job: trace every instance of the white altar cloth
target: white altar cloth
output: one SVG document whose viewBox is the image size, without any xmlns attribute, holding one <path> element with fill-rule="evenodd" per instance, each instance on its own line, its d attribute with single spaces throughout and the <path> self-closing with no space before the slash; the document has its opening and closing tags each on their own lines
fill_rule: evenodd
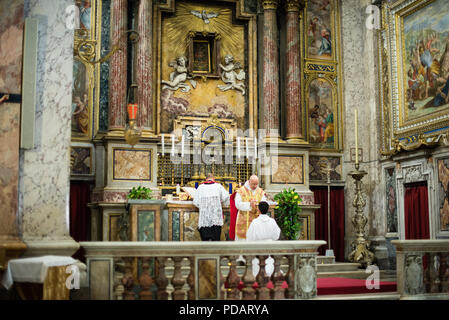
<svg viewBox="0 0 449 320">
<path fill-rule="evenodd" d="M 37 257 L 15 259 L 8 261 L 8 267 L 2 279 L 2 284 L 8 291 L 14 282 L 44 283 L 47 273 L 49 267 L 63 266 L 75 264 L 77 261 L 71 257 L 61 256 L 43 256 Z M 66 276 L 70 276 L 69 272 Z"/>
</svg>

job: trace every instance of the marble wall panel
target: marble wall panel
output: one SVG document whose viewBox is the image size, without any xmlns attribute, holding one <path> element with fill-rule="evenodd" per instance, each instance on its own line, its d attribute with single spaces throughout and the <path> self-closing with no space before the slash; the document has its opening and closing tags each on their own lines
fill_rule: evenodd
<svg viewBox="0 0 449 320">
<path fill-rule="evenodd" d="M 68 224 L 69 212 L 70 139 L 71 135 L 71 107 L 73 71 L 73 43 L 74 39 L 73 30 L 67 29 L 66 21 L 68 17 L 66 11 L 67 7 L 74 4 L 73 0 L 30 0 L 25 2 L 25 17 L 38 19 L 37 104 L 36 102 L 35 145 L 33 149 L 24 151 L 21 157 L 22 166 L 19 203 L 21 207 L 23 236 L 26 241 L 56 238 L 66 238 L 70 241 Z"/>
<path fill-rule="evenodd" d="M 309 156 L 309 179 L 317 181 L 327 181 L 327 176 L 321 170 L 321 164 L 325 165 L 328 163 L 331 169 L 330 177 L 332 181 L 338 180 L 342 180 L 342 168 L 341 157 L 317 156 Z"/>
<path fill-rule="evenodd" d="M 134 180 L 151 181 L 151 150 L 134 150 L 114 149 L 114 180 Z"/>
<path fill-rule="evenodd" d="M 279 184 L 304 184 L 304 158 L 300 156 L 301 157 L 289 156 L 277 156 L 277 170 L 272 172 L 272 183 Z"/>
</svg>

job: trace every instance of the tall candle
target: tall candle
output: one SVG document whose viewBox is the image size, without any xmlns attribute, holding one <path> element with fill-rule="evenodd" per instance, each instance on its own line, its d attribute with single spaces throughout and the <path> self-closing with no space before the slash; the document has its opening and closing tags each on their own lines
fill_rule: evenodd
<svg viewBox="0 0 449 320">
<path fill-rule="evenodd" d="M 164 157 L 165 153 L 165 141 L 164 134 L 160 135 L 162 136 L 162 154 Z"/>
<path fill-rule="evenodd" d="M 175 140 L 174 133 L 171 138 L 172 142 L 172 145 L 171 154 L 174 158 L 175 150 L 175 146 L 174 148 L 175 142 Z"/>
<path fill-rule="evenodd" d="M 237 137 L 237 158 L 240 158 L 240 137 Z"/>
<path fill-rule="evenodd" d="M 249 157 L 249 144 L 248 142 L 249 138 L 245 138 L 246 155 L 247 160 Z"/>
<path fill-rule="evenodd" d="M 181 156 L 183 159 L 184 155 L 184 151 L 185 137 L 186 136 L 182 135 L 181 148 Z"/>
<path fill-rule="evenodd" d="M 254 157 L 256 161 L 257 159 L 257 139 L 255 136 L 254 141 Z"/>
<path fill-rule="evenodd" d="M 358 164 L 358 112 L 356 108 L 355 111 L 355 163 Z"/>
</svg>

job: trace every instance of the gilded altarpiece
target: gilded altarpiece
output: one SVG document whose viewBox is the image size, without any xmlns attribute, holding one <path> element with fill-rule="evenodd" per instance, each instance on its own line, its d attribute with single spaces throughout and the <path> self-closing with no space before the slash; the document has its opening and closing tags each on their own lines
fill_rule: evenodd
<svg viewBox="0 0 449 320">
<path fill-rule="evenodd" d="M 343 149 L 342 132 L 342 106 L 341 61 L 340 17 L 338 1 L 318 0 L 316 1 L 306 1 L 302 13 L 303 31 L 302 36 L 304 84 L 302 90 L 303 103 L 306 107 L 306 115 L 307 137 L 313 151 L 339 152 Z"/>
<path fill-rule="evenodd" d="M 382 155 L 390 156 L 402 150 L 414 150 L 424 146 L 433 146 L 439 144 L 448 145 L 449 101 L 449 44 L 447 40 L 449 29 L 449 17 L 447 13 L 447 0 L 401 0 L 394 3 L 384 3 L 382 10 L 382 28 L 378 33 L 379 45 L 379 76 L 381 80 L 380 101 L 382 106 L 383 140 Z"/>
<path fill-rule="evenodd" d="M 159 27 L 153 44 L 156 69 L 157 89 L 156 99 L 158 120 L 158 133 L 169 133 L 174 129 L 174 124 L 180 117 L 199 118 L 207 118 L 212 114 L 216 114 L 220 120 L 234 120 L 240 129 L 257 128 L 257 108 L 256 65 L 257 48 L 256 15 L 244 12 L 244 1 L 172 1 L 156 5 L 153 23 Z M 187 68 L 186 76 L 178 89 L 175 89 L 176 69 L 181 64 Z M 235 80 L 235 87 L 223 82 L 224 67 L 228 67 L 232 63 L 234 67 L 230 74 Z"/>
</svg>

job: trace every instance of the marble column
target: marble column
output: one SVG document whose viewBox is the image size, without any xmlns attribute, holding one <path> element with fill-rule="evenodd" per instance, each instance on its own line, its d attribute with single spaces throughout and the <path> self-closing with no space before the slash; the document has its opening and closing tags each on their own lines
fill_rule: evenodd
<svg viewBox="0 0 449 320">
<path fill-rule="evenodd" d="M 111 6 L 111 43 L 114 45 L 118 45 L 121 49 L 114 54 L 110 60 L 109 109 L 109 130 L 112 131 L 124 129 L 126 122 L 126 109 L 127 87 L 127 56 L 128 52 L 127 47 L 127 40 L 128 36 L 126 32 L 128 29 L 128 0 L 113 0 Z"/>
<path fill-rule="evenodd" d="M 279 130 L 279 71 L 278 48 L 278 35 L 276 11 L 279 0 L 262 0 L 262 3 L 264 12 L 263 19 L 264 22 L 263 31 L 263 99 L 264 129 L 267 130 L 266 136 L 268 140 L 278 140 L 279 134 L 271 130 Z"/>
<path fill-rule="evenodd" d="M 19 189 L 19 209 L 22 237 L 27 246 L 26 256 L 47 255 L 62 255 L 70 256 L 79 248 L 79 244 L 72 239 L 69 232 L 70 158 L 72 101 L 74 31 L 66 27 L 66 8 L 74 4 L 74 0 L 25 0 L 25 18 L 34 18 L 38 20 L 38 49 L 36 79 L 36 90 L 35 143 L 34 148 L 21 151 L 20 158 Z"/>
<path fill-rule="evenodd" d="M 152 52 L 152 0 L 140 0 L 138 12 L 138 31 L 140 35 L 140 40 L 137 49 L 137 83 L 138 87 L 137 92 L 137 99 L 139 107 L 138 120 L 138 126 L 144 130 L 151 130 L 153 122 L 153 106 L 152 82 L 153 84 L 152 69 L 153 65 Z"/>
<path fill-rule="evenodd" d="M 9 259 L 17 257 L 25 250 L 26 246 L 20 239 L 17 221 L 18 201 L 19 166 L 20 131 L 20 103 L 10 103 L 6 101 L 0 104 L 0 208 L 0 277 L 1 275 L 1 266 L 5 267 Z M 11 94 L 21 94 L 21 76 L 23 52 L 24 13 L 24 0 L 10 2 L 0 1 L 0 37 L 2 45 L 0 49 L 0 92 Z M 0 94 L 0 99 L 4 96 Z"/>
<path fill-rule="evenodd" d="M 299 13 L 300 7 L 299 0 L 287 0 L 287 12 L 286 23 L 287 27 L 286 56 L 286 63 L 287 67 L 286 78 L 286 118 L 286 137 L 289 143 L 304 143 L 302 129 L 301 100 L 301 81 L 300 44 L 300 26 Z"/>
</svg>

